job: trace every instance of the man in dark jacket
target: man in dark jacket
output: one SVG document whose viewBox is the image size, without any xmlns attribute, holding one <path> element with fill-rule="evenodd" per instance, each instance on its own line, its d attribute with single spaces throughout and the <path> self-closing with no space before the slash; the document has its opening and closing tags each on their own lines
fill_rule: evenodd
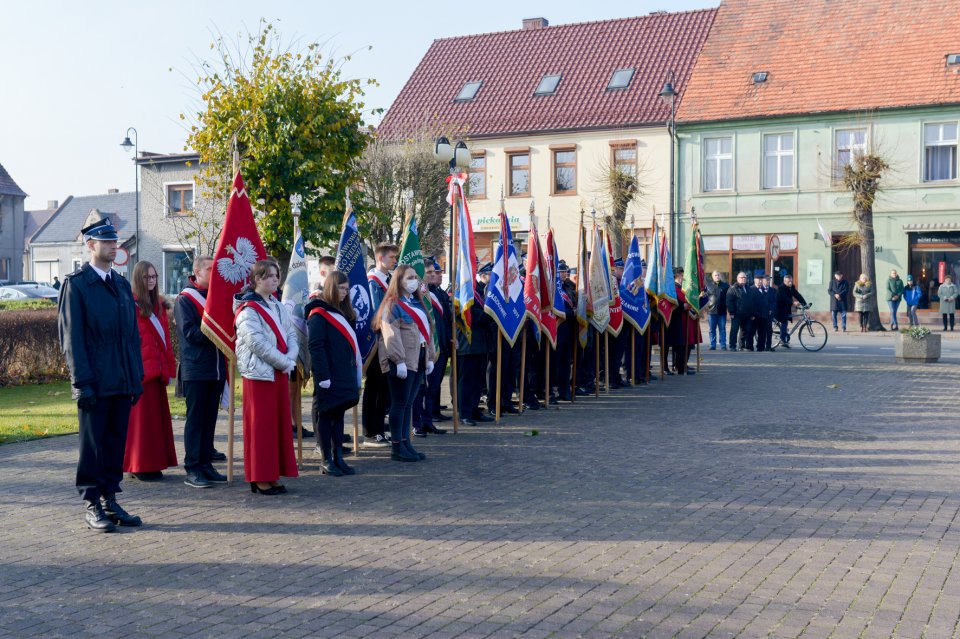
<svg viewBox="0 0 960 639">
<path fill-rule="evenodd" d="M 450 420 L 450 417 L 443 415 L 440 410 L 442 384 L 447 365 L 452 353 L 453 317 L 453 307 L 452 302 L 448 294 L 441 285 L 443 273 L 435 259 L 430 258 L 434 268 L 433 282 L 428 286 L 432 304 L 435 308 L 439 305 L 441 311 L 434 314 L 440 342 L 439 358 L 428 381 L 430 392 L 428 399 L 430 403 L 429 412 L 433 422 Z M 427 431 L 441 434 L 447 431 L 434 427 Z"/>
<path fill-rule="evenodd" d="M 488 358 L 489 343 L 496 327 L 489 315 L 484 312 L 482 301 L 485 293 L 485 282 L 479 281 L 476 286 L 476 292 L 474 301 L 470 308 L 471 318 L 471 339 L 468 340 L 465 332 L 458 328 L 457 334 L 458 374 L 458 398 L 461 422 L 467 425 L 474 425 L 478 422 L 488 422 L 493 420 L 483 414 L 479 408 L 481 395 Z"/>
<path fill-rule="evenodd" d="M 753 345 L 747 338 L 752 335 L 752 317 L 753 311 L 745 271 L 737 274 L 737 282 L 728 289 L 726 300 L 727 310 L 731 317 L 731 324 L 729 338 L 729 346 L 731 350 L 753 350 Z"/>
<path fill-rule="evenodd" d="M 717 335 L 719 331 L 720 350 L 727 350 L 726 322 L 727 310 L 726 297 L 730 287 L 727 283 L 722 281 L 720 271 L 713 271 L 712 280 L 706 284 L 707 302 L 707 311 L 710 341 L 709 350 L 715 350 L 717 345 Z"/>
<path fill-rule="evenodd" d="M 842 330 L 846 333 L 846 315 L 848 303 L 848 297 L 850 290 L 849 282 L 845 280 L 842 272 L 838 271 L 834 273 L 834 279 L 829 283 L 828 292 L 830 296 L 832 323 L 836 333 L 838 330 L 838 314 L 841 320 Z"/>
<path fill-rule="evenodd" d="M 140 526 L 141 519 L 126 512 L 116 501 L 123 475 L 123 462 L 130 410 L 142 393 L 143 370 L 134 299 L 129 282 L 110 268 L 116 256 L 118 235 L 107 217 L 81 230 L 91 259 L 81 268 L 65 277 L 60 293 L 58 321 L 59 337 L 69 371 L 74 397 L 77 401 L 79 420 L 79 459 L 76 477 L 76 486 L 86 505 L 85 520 L 88 527 L 99 532 L 112 532 L 116 525 Z"/>
<path fill-rule="evenodd" d="M 794 285 L 793 278 L 789 275 L 785 275 L 782 283 L 776 292 L 776 297 L 775 318 L 780 324 L 779 336 L 781 345 L 790 349 L 788 329 L 790 320 L 792 315 L 794 300 L 805 306 L 806 302 Z"/>
<path fill-rule="evenodd" d="M 577 338 L 577 323 L 575 313 L 577 296 L 576 285 L 570 278 L 569 268 L 566 262 L 561 260 L 558 265 L 559 276 L 561 280 L 561 289 L 564 303 L 566 307 L 563 321 L 558 324 L 557 333 L 557 346 L 555 359 L 557 367 L 557 376 L 556 381 L 558 392 L 558 400 L 568 402 L 572 401 L 571 386 L 571 371 L 574 345 Z"/>
<path fill-rule="evenodd" d="M 185 484 L 195 488 L 210 488 L 215 483 L 225 483 L 227 478 L 213 468 L 212 462 L 225 460 L 226 456 L 214 449 L 215 430 L 220 402 L 227 376 L 227 364 L 224 356 L 214 344 L 201 330 L 201 321 L 214 262 L 212 256 L 199 256 L 194 260 L 193 273 L 188 284 L 178 296 L 174 308 L 179 347 L 178 381 L 182 386 L 186 407 L 186 417 L 184 431 L 184 468 L 186 472 Z"/>
<path fill-rule="evenodd" d="M 776 303 L 776 292 L 772 287 L 771 275 L 762 275 L 759 286 L 757 288 L 759 296 L 758 302 L 759 314 L 758 318 L 756 322 L 757 327 L 757 351 L 768 351 L 772 350 L 772 331 L 773 319 Z"/>
</svg>

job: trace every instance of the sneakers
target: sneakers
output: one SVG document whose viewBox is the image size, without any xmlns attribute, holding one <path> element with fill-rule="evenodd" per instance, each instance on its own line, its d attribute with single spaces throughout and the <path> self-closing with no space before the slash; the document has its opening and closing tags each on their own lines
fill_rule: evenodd
<svg viewBox="0 0 960 639">
<path fill-rule="evenodd" d="M 389 440 L 383 435 L 378 435 L 372 438 L 364 438 L 363 445 L 364 447 L 375 448 L 386 448 L 390 446 Z"/>
<path fill-rule="evenodd" d="M 227 477 L 219 472 L 211 465 L 207 465 L 200 470 L 199 474 L 207 481 L 211 483 L 227 483 Z"/>
<path fill-rule="evenodd" d="M 203 474 L 199 471 L 195 471 L 187 474 L 186 478 L 184 480 L 184 484 L 194 488 L 209 488 L 213 487 L 213 483 L 205 478 Z"/>
</svg>

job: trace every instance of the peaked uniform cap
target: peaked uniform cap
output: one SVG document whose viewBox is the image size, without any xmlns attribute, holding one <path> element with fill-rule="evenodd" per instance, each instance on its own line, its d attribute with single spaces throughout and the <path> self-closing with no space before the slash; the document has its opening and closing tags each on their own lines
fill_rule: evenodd
<svg viewBox="0 0 960 639">
<path fill-rule="evenodd" d="M 119 239 L 116 228 L 113 225 L 108 217 L 106 217 L 82 229 L 81 232 L 85 240 L 111 241 L 116 241 Z"/>
</svg>

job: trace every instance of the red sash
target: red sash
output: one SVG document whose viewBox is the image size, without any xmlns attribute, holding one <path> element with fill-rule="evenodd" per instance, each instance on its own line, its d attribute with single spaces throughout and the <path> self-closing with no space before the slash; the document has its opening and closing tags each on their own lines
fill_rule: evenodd
<svg viewBox="0 0 960 639">
<path fill-rule="evenodd" d="M 277 347 L 282 353 L 286 354 L 287 348 L 287 344 L 280 330 L 275 321 L 268 311 L 262 307 L 259 303 L 248 301 L 241 304 L 235 314 L 235 318 L 240 312 L 246 308 L 250 308 L 254 309 L 273 331 L 277 340 Z"/>
<path fill-rule="evenodd" d="M 385 293 L 388 287 L 380 278 L 380 277 L 376 275 L 368 274 L 368 281 L 375 281 L 382 288 Z"/>
<path fill-rule="evenodd" d="M 197 310 L 200 317 L 202 318 L 205 308 L 205 298 L 201 295 L 197 289 L 187 288 L 182 291 L 180 295 L 184 296 L 191 301 Z"/>
<path fill-rule="evenodd" d="M 444 315 L 442 306 L 439 301 L 434 294 L 435 293 L 430 292 L 429 295 L 431 303 L 436 311 L 440 315 L 441 319 Z"/>
<path fill-rule="evenodd" d="M 417 326 L 425 342 L 431 342 L 431 338 L 429 328 L 425 326 L 417 311 L 400 299 L 398 298 L 396 303 L 410 315 Z"/>
<path fill-rule="evenodd" d="M 353 349 L 355 357 L 358 356 L 359 351 L 357 342 L 346 325 L 333 315 L 324 309 L 319 307 L 313 309 L 308 316 L 319 315 L 325 319 L 340 332 Z"/>
</svg>

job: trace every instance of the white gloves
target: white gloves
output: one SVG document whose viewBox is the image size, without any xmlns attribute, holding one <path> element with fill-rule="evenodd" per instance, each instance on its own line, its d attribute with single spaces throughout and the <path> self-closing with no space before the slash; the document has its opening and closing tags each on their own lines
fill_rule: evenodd
<svg viewBox="0 0 960 639">
<path fill-rule="evenodd" d="M 396 374 L 399 379 L 406 379 L 408 373 L 406 365 L 404 362 L 399 362 L 396 367 Z"/>
<path fill-rule="evenodd" d="M 295 360 L 290 360 L 288 364 L 283 370 L 284 373 L 289 374 L 295 370 L 296 368 L 296 364 Z"/>
<path fill-rule="evenodd" d="M 429 360 L 426 363 L 426 370 L 425 368 L 426 375 L 431 375 L 434 369 L 434 362 Z"/>
<path fill-rule="evenodd" d="M 327 379 L 329 380 L 324 380 L 320 382 L 319 382 L 318 386 L 323 389 L 329 389 L 331 386 L 331 380 Z"/>
</svg>

